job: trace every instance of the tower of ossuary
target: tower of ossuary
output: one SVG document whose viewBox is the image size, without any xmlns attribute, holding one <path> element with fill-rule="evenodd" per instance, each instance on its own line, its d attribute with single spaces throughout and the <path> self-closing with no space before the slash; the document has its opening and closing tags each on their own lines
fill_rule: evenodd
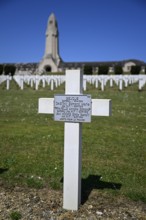
<svg viewBox="0 0 146 220">
<path fill-rule="evenodd" d="M 59 35 L 57 22 L 54 14 L 52 13 L 49 17 L 46 32 L 46 39 L 45 52 L 43 58 L 39 64 L 38 71 L 39 69 L 39 72 L 58 72 L 59 70 L 59 68 L 58 67 L 61 59 L 59 53 Z"/>
</svg>

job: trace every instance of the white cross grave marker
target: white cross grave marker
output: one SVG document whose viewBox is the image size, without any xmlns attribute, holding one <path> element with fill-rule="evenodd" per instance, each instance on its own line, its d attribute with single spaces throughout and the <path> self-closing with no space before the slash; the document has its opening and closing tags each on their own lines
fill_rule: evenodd
<svg viewBox="0 0 146 220">
<path fill-rule="evenodd" d="M 83 76 L 80 70 L 66 70 L 66 76 L 65 95 L 57 95 L 52 98 L 40 98 L 39 100 L 38 113 L 50 114 L 54 114 L 54 119 L 60 121 L 65 121 L 64 136 L 64 168 L 63 191 L 63 208 L 69 210 L 78 210 L 79 206 L 81 202 L 81 174 L 82 152 L 82 122 L 90 122 L 91 118 L 91 115 L 96 116 L 111 116 L 111 99 L 91 99 L 90 95 L 82 95 L 83 85 Z"/>
</svg>

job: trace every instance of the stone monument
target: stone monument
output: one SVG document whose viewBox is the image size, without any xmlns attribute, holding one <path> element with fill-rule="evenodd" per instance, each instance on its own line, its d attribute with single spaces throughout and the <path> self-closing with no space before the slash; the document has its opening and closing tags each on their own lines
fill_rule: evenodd
<svg viewBox="0 0 146 220">
<path fill-rule="evenodd" d="M 45 52 L 43 58 L 39 64 L 38 69 L 39 72 L 58 72 L 59 70 L 59 68 L 58 67 L 61 59 L 59 53 L 59 39 L 58 37 L 59 35 L 57 22 L 54 14 L 52 13 L 49 17 L 46 32 L 46 39 Z"/>
</svg>

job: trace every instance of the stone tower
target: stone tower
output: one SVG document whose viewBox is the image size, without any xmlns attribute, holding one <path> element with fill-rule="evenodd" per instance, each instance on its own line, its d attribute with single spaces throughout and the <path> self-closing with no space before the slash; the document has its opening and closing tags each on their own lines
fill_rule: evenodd
<svg viewBox="0 0 146 220">
<path fill-rule="evenodd" d="M 58 37 L 59 35 L 58 31 L 58 27 L 56 19 L 54 14 L 52 13 L 49 17 L 46 32 L 46 39 L 45 52 L 43 58 L 39 64 L 38 70 L 40 71 L 38 72 L 58 72 L 59 70 L 59 68 L 58 67 L 61 59 L 59 55 L 59 41 Z"/>
</svg>

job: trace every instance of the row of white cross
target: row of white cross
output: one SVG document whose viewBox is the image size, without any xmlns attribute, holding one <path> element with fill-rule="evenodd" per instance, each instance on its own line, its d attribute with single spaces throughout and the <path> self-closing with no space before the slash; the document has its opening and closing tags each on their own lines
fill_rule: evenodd
<svg viewBox="0 0 146 220">
<path fill-rule="evenodd" d="M 43 75 L 45 76 L 35 75 L 24 75 L 26 76 L 16 75 L 12 77 L 10 76 L 1 75 L 3 76 L 0 76 L 0 84 L 6 81 L 6 89 L 9 90 L 10 88 L 10 81 L 13 79 L 17 84 L 20 88 L 22 91 L 24 88 L 24 84 L 26 84 L 31 87 L 35 87 L 35 90 L 38 90 L 39 88 L 40 83 L 42 83 L 42 87 L 45 88 L 46 86 L 50 86 L 50 90 L 53 90 L 59 86 L 63 83 L 64 83 L 65 78 L 66 77 L 62 75 L 56 76 L 49 76 Z"/>
<path fill-rule="evenodd" d="M 83 90 L 85 91 L 87 90 L 88 82 L 96 88 L 100 88 L 103 92 L 109 81 L 109 87 L 113 87 L 115 83 L 119 88 L 119 90 L 123 90 L 123 88 L 138 82 L 138 89 L 141 90 L 145 86 L 146 82 L 146 75 L 98 75 L 84 75 L 83 78 Z M 44 87 L 49 86 L 51 91 L 52 90 L 53 90 L 60 85 L 65 82 L 65 76 L 61 75 L 54 76 L 54 75 L 47 76 L 45 75 L 39 76 L 41 75 L 23 75 L 25 76 L 17 75 L 13 76 L 13 78 L 11 76 L 6 76 L 2 75 L 1 77 L 0 75 L 0 84 L 6 81 L 6 89 L 9 90 L 10 88 L 10 80 L 14 79 L 22 91 L 24 88 L 24 84 L 26 84 L 30 86 L 31 87 L 35 87 L 35 91 L 39 89 L 39 85 L 42 84 L 43 89 Z"/>
<path fill-rule="evenodd" d="M 146 82 L 146 75 L 99 75 L 93 76 L 95 75 L 87 76 L 85 74 L 84 79 L 84 90 L 86 90 L 86 82 L 90 83 L 90 84 L 95 86 L 95 88 L 96 88 L 100 87 L 103 92 L 105 88 L 108 82 L 109 82 L 109 86 L 112 87 L 113 87 L 115 83 L 119 88 L 119 90 L 123 90 L 123 87 L 128 87 L 128 86 L 133 84 L 138 83 L 138 89 L 140 90 L 145 86 Z"/>
<path fill-rule="evenodd" d="M 45 75 L 41 76 L 37 75 L 27 76 L 21 76 L 17 75 L 13 77 L 14 79 L 17 83 L 21 89 L 22 91 L 24 88 L 24 83 L 25 83 L 30 86 L 32 87 L 35 86 L 35 90 L 38 90 L 39 88 L 40 83 L 42 83 L 42 87 L 44 88 L 47 86 L 45 85 L 50 86 L 50 89 L 53 90 L 59 86 L 63 83 L 64 83 L 65 77 L 61 75 L 57 76 L 47 76 Z"/>
</svg>

